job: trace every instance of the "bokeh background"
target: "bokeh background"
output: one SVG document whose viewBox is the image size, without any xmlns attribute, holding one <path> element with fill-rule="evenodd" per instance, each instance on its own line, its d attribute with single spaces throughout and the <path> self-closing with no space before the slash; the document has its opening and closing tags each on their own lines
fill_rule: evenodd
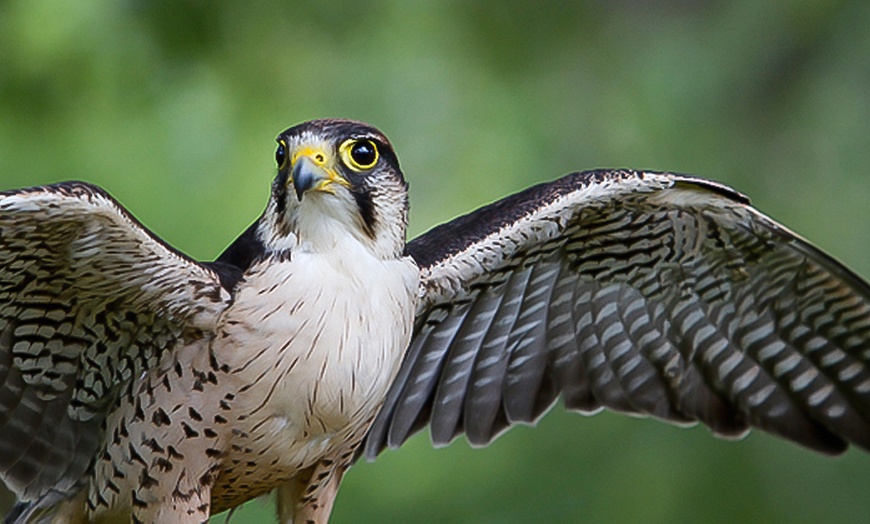
<svg viewBox="0 0 870 524">
<path fill-rule="evenodd" d="M 155 232 L 194 257 L 212 259 L 263 210 L 273 172 L 274 137 L 287 126 L 315 117 L 349 117 L 370 121 L 391 136 L 411 186 L 412 235 L 508 193 L 577 169 L 616 166 L 682 171 L 720 180 L 752 196 L 756 205 L 831 252 L 863 275 L 870 275 L 870 3 L 859 1 L 632 1 L 554 2 L 268 1 L 214 3 L 194 0 L 5 0 L 0 3 L 0 187 L 11 188 L 79 178 L 105 187 Z M 758 433 L 738 443 L 714 439 L 705 428 L 684 429 L 605 413 L 591 418 L 565 414 L 557 407 L 534 428 L 516 428 L 485 450 L 472 450 L 463 439 L 442 450 L 431 449 L 427 434 L 350 471 L 338 499 L 333 522 L 505 523 L 510 522 L 857 522 L 870 520 L 870 455 L 854 450 L 837 459 L 818 456 Z M 254 501 L 233 514 L 233 523 L 274 522 L 269 501 Z"/>
</svg>

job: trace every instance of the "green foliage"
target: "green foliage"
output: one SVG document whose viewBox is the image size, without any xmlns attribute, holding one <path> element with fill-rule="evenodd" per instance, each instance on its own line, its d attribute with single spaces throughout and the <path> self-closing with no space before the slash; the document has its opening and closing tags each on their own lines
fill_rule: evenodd
<svg viewBox="0 0 870 524">
<path fill-rule="evenodd" d="M 578 169 L 617 165 L 687 172 L 723 181 L 754 197 L 754 203 L 864 274 L 870 276 L 870 178 L 865 171 L 870 162 L 870 4 L 863 2 L 716 2 L 440 2 L 255 2 L 8 0 L 0 4 L 0 187 L 9 188 L 80 178 L 104 186 L 160 235 L 194 257 L 213 258 L 263 210 L 273 172 L 273 137 L 288 126 L 313 117 L 340 116 L 370 121 L 391 136 L 412 187 L 412 234 L 518 189 Z M 870 456 L 854 450 L 838 460 L 818 456 L 757 433 L 739 444 L 717 441 L 704 429 L 687 430 L 608 414 L 585 418 L 555 410 L 536 429 L 516 428 L 486 450 L 472 450 L 462 439 L 445 450 L 432 450 L 423 434 L 402 449 L 351 470 L 338 500 L 333 522 L 673 522 L 855 522 L 870 516 Z M 272 519 L 271 506 L 255 501 L 232 516 L 235 524 Z"/>
</svg>

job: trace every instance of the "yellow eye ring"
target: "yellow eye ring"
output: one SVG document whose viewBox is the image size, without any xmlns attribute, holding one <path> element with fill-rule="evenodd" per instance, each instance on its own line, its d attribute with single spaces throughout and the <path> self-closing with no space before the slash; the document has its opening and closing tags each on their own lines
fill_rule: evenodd
<svg viewBox="0 0 870 524">
<path fill-rule="evenodd" d="M 287 161 L 287 143 L 282 139 L 278 141 L 278 146 L 275 155 L 276 162 L 278 165 L 279 169 L 284 167 Z"/>
<path fill-rule="evenodd" d="M 376 145 L 373 141 L 365 139 L 349 139 L 342 143 L 339 150 L 342 160 L 348 167 L 356 171 L 360 171 L 369 169 L 375 166 L 379 158 L 379 153 Z"/>
</svg>

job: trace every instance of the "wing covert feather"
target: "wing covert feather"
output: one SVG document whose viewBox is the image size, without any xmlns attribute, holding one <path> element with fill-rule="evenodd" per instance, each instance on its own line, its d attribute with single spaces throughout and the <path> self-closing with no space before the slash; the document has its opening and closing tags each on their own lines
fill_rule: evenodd
<svg viewBox="0 0 870 524">
<path fill-rule="evenodd" d="M 852 443 L 870 451 L 870 285 L 778 223 L 752 208 L 745 197 L 724 186 L 691 176 L 667 173 L 606 170 L 572 174 L 552 183 L 534 187 L 438 227 L 409 243 L 408 250 L 422 268 L 418 329 L 401 372 L 367 439 L 366 452 L 371 459 L 386 446 L 397 447 L 411 434 L 406 424 L 400 434 L 391 431 L 413 383 L 415 409 L 402 411 L 402 420 L 414 419 L 416 430 L 437 419 L 433 442 L 443 445 L 464 431 L 474 445 L 486 444 L 512 423 L 534 423 L 560 394 L 567 408 L 591 413 L 603 408 L 685 424 L 701 421 L 720 436 L 741 437 L 752 425 L 821 452 L 837 453 Z M 485 315 L 486 336 L 452 341 L 433 346 L 422 331 L 454 330 L 454 313 L 463 315 L 462 326 L 478 324 Z M 449 370 L 450 396 L 436 393 L 436 376 L 421 384 L 414 375 L 423 360 L 431 373 Z M 455 365 L 456 355 L 475 364 Z"/>
<path fill-rule="evenodd" d="M 72 491 L 91 461 L 99 442 L 102 421 L 122 386 L 156 363 L 161 354 L 180 341 L 205 336 L 229 297 L 213 271 L 165 245 L 124 210 L 116 201 L 96 186 L 75 182 L 0 193 L 0 476 L 22 500 Z"/>
</svg>

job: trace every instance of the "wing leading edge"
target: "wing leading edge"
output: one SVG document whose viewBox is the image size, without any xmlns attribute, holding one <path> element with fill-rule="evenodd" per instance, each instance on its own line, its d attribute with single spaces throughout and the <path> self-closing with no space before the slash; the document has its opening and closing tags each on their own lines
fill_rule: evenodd
<svg viewBox="0 0 870 524">
<path fill-rule="evenodd" d="M 365 453 L 372 459 L 385 447 L 398 447 L 412 434 L 429 424 L 435 445 L 444 445 L 463 432 L 473 445 L 484 445 L 515 423 L 534 423 L 560 396 L 568 409 L 589 413 L 604 409 L 655 417 L 678 424 L 702 422 L 719 435 L 737 437 L 753 426 L 822 452 L 839 453 L 851 443 L 870 451 L 870 287 L 862 279 L 779 224 L 751 207 L 746 197 L 722 185 L 687 175 L 620 170 L 574 173 L 552 183 L 534 187 L 438 227 L 409 243 L 408 251 L 422 267 L 421 302 L 412 343 L 396 381 L 368 436 Z"/>
<path fill-rule="evenodd" d="M 123 385 L 156 363 L 161 354 L 172 349 L 177 341 L 209 330 L 229 296 L 215 272 L 166 246 L 101 189 L 84 183 L 64 183 L 55 185 L 0 193 L 0 476 L 22 501 L 71 493 L 94 457 L 101 434 L 101 421 Z"/>
</svg>

